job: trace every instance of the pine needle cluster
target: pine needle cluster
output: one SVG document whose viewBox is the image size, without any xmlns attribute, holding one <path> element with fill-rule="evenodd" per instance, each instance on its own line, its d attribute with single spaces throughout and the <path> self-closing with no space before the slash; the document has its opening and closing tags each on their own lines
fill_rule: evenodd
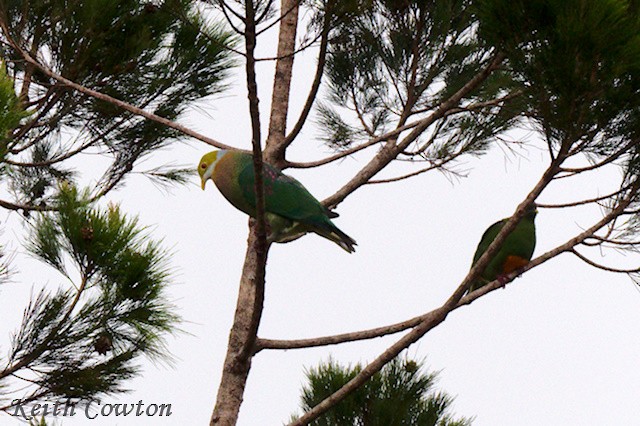
<svg viewBox="0 0 640 426">
<path fill-rule="evenodd" d="M 453 398 L 445 393 L 434 389 L 437 381 L 437 373 L 424 371 L 424 363 L 406 358 L 396 357 L 379 372 L 374 375 L 366 384 L 337 404 L 325 414 L 311 423 L 315 426 L 349 426 L 353 425 L 386 426 L 399 425 L 444 426 L 471 426 L 471 419 L 462 418 L 454 419 L 450 412 Z M 360 372 L 362 367 L 359 363 L 354 366 L 343 366 L 331 359 L 307 371 L 307 384 L 303 386 L 301 398 L 301 408 L 306 412 L 343 386 Z"/>
<path fill-rule="evenodd" d="M 58 290 L 42 290 L 34 296 L 24 313 L 22 324 L 12 340 L 12 347 L 4 370 L 0 371 L 0 382 L 19 372 L 27 375 L 33 389 L 21 401 L 46 396 L 64 397 L 73 400 L 88 400 L 98 395 L 124 391 L 123 383 L 138 372 L 137 359 L 142 355 L 158 360 L 169 359 L 164 347 L 164 339 L 168 333 L 175 332 L 179 319 L 166 297 L 166 289 L 170 282 L 170 272 L 167 265 L 168 253 L 147 235 L 136 219 L 123 214 L 115 204 L 103 210 L 88 203 L 88 193 L 68 185 L 62 187 L 55 201 L 55 212 L 39 213 L 33 222 L 28 249 L 35 256 L 59 272 L 72 286 L 62 284 Z"/>
</svg>

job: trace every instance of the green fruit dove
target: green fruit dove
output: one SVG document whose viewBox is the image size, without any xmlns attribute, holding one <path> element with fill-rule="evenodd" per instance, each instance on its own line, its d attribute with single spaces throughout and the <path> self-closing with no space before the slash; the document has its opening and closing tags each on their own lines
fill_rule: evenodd
<svg viewBox="0 0 640 426">
<path fill-rule="evenodd" d="M 471 292 L 497 279 L 502 281 L 505 276 L 524 267 L 531 260 L 535 247 L 536 241 L 534 221 L 537 213 L 536 205 L 534 204 L 527 209 L 524 216 L 509 235 L 505 239 L 501 247 L 496 254 L 490 261 L 480 276 L 470 287 L 468 292 Z M 484 233 L 473 257 L 472 267 L 484 253 L 506 223 L 509 218 L 505 218 L 491 225 Z"/>
<path fill-rule="evenodd" d="M 267 163 L 263 163 L 263 178 L 265 205 L 265 217 L 269 234 L 269 240 L 275 242 L 285 242 L 293 240 L 308 232 L 313 232 L 335 243 L 349 253 L 355 252 L 356 241 L 340 230 L 330 219 L 339 216 L 324 207 L 299 181 L 283 173 Z M 255 175 L 252 154 L 231 150 L 216 150 L 204 155 L 200 161 L 198 168 L 203 191 L 208 180 L 212 180 L 222 194 L 233 206 L 252 217 L 256 217 Z"/>
</svg>

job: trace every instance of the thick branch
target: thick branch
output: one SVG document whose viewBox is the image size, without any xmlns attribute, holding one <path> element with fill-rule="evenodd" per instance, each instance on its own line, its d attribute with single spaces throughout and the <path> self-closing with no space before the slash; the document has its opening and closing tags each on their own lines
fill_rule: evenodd
<svg viewBox="0 0 640 426">
<path fill-rule="evenodd" d="M 269 159 L 270 163 L 279 167 L 283 161 L 286 148 L 284 144 L 291 83 L 294 58 L 295 43 L 298 19 L 298 0 L 283 0 L 281 6 L 282 15 L 280 21 L 279 38 L 273 88 L 269 129 L 265 150 L 265 158 Z"/>
<path fill-rule="evenodd" d="M 557 170 L 557 166 L 554 162 L 547 170 L 541 179 L 527 197 L 518 207 L 515 214 L 508 221 L 485 252 L 471 269 L 468 274 L 450 298 L 440 309 L 449 304 L 452 310 L 470 285 L 482 272 L 491 259 L 498 251 L 502 243 L 524 215 L 527 208 L 552 179 L 553 175 L 553 170 Z M 350 341 L 368 339 L 398 332 L 415 326 L 433 316 L 435 311 L 392 325 L 358 332 L 325 337 L 288 342 L 268 339 L 260 339 L 259 344 L 260 348 L 272 348 L 277 349 L 300 348 L 310 346 L 317 346 L 329 344 L 335 344 Z"/>
<path fill-rule="evenodd" d="M 240 406 L 242 402 L 247 379 L 251 365 L 251 358 L 240 356 L 245 350 L 246 344 L 253 332 L 253 318 L 251 314 L 255 301 L 259 297 L 256 293 L 258 288 L 256 284 L 257 278 L 256 273 L 259 261 L 257 253 L 258 237 L 253 226 L 247 243 L 247 250 L 243 267 L 233 325 L 230 332 L 226 355 L 220 384 L 218 390 L 215 407 L 210 421 L 210 425 L 234 426 L 236 424 Z"/>
<path fill-rule="evenodd" d="M 363 385 L 366 381 L 400 353 L 400 352 L 423 336 L 426 332 L 446 319 L 447 313 L 446 309 L 440 308 L 435 310 L 423 321 L 411 331 L 391 346 L 372 362 L 370 363 L 345 385 L 288 426 L 300 426 L 307 425 L 312 421 L 343 399 L 350 393 L 359 387 Z"/>
<path fill-rule="evenodd" d="M 414 327 L 429 318 L 435 311 L 431 311 L 401 322 L 375 328 L 347 333 L 313 338 L 289 340 L 267 339 L 258 339 L 258 350 L 267 349 L 278 349 L 285 350 L 324 346 L 371 339 L 397 333 Z M 582 243 L 589 238 L 595 238 L 594 233 L 601 229 L 613 220 L 630 201 L 624 200 L 618 207 L 606 215 L 594 225 L 573 238 L 532 260 L 520 270 L 507 275 L 502 281 L 496 280 L 483 286 L 461 298 L 452 311 L 469 304 L 488 293 L 503 287 L 525 272 L 563 253 L 572 251 L 575 246 Z M 618 272 L 629 272 L 620 270 Z"/>
<path fill-rule="evenodd" d="M 506 238 L 513 230 L 525 214 L 527 209 L 551 181 L 566 157 L 570 144 L 564 144 L 558 156 L 549 166 L 539 181 L 520 205 L 512 217 L 508 220 L 484 253 L 471 268 L 467 275 L 458 287 L 442 306 L 427 314 L 421 323 L 416 326 L 408 333 L 391 346 L 372 362 L 368 365 L 344 386 L 306 413 L 291 425 L 302 425 L 307 424 L 322 414 L 353 391 L 364 384 L 374 374 L 402 351 L 422 337 L 426 333 L 444 321 L 449 313 L 454 310 L 471 285 L 483 271 L 491 260 L 497 253 Z"/>
<path fill-rule="evenodd" d="M 266 236 L 263 177 L 263 161 L 262 156 L 259 105 L 255 68 L 256 25 L 253 0 L 245 2 L 246 14 L 245 21 L 246 69 L 248 96 L 252 128 L 253 163 L 255 178 L 256 220 L 250 220 L 251 230 L 239 290 L 237 305 L 228 345 L 223 372 L 210 425 L 218 425 L 231 426 L 236 424 L 251 364 L 264 302 L 265 271 L 268 247 Z"/>
<path fill-rule="evenodd" d="M 290 133 L 285 138 L 283 145 L 284 150 L 290 145 L 300 132 L 306 121 L 317 96 L 318 91 L 320 86 L 326 60 L 326 55 L 328 42 L 329 24 L 329 12 L 327 11 L 324 20 L 316 69 L 313 82 L 302 110 L 298 119 Z"/>
</svg>

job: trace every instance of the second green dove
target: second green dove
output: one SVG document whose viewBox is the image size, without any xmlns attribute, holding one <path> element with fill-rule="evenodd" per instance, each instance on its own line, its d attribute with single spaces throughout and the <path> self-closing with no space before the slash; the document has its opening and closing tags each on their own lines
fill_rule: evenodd
<svg viewBox="0 0 640 426">
<path fill-rule="evenodd" d="M 265 203 L 265 217 L 269 231 L 269 240 L 277 242 L 284 242 L 292 240 L 307 232 L 313 232 L 332 241 L 349 253 L 354 253 L 356 242 L 334 225 L 330 218 L 338 216 L 324 207 L 301 183 L 268 164 L 263 162 L 263 179 Z M 209 178 L 213 181 L 225 198 L 236 208 L 253 217 L 256 215 L 255 176 L 252 154 L 229 150 L 217 150 L 204 155 L 200 161 L 198 168 L 203 190 Z"/>
<path fill-rule="evenodd" d="M 527 208 L 524 216 L 509 235 L 505 239 L 501 247 L 495 255 L 490 261 L 480 276 L 470 287 L 469 292 L 473 291 L 497 279 L 501 279 L 510 273 L 524 267 L 531 259 L 536 245 L 535 224 L 534 222 L 537 212 L 535 204 Z M 472 265 L 473 266 L 484 253 L 506 223 L 509 218 L 505 218 L 491 225 L 484 233 L 474 255 Z"/>
</svg>

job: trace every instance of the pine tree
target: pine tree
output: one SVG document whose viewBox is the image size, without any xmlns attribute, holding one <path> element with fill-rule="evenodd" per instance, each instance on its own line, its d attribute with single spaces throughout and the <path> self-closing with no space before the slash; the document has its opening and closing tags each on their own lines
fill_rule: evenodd
<svg viewBox="0 0 640 426">
<path fill-rule="evenodd" d="M 341 401 L 320 417 L 309 424 L 316 426 L 397 426 L 406 425 L 429 426 L 471 426 L 471 419 L 464 418 L 456 419 L 449 413 L 453 398 L 445 393 L 433 390 L 437 380 L 437 373 L 424 372 L 424 363 L 406 358 L 396 357 L 377 373 L 363 386 Z M 307 371 L 306 376 L 308 383 L 302 387 L 301 406 L 303 411 L 307 411 L 339 389 L 363 369 L 360 364 L 345 367 L 330 359 Z"/>
<path fill-rule="evenodd" d="M 50 1 L 9 1 L 0 3 L 1 55 L 4 61 L 0 70 L 0 186 L 14 198 L 0 201 L 2 208 L 22 213 L 28 230 L 27 251 L 57 272 L 58 288 L 36 289 L 13 336 L 8 356 L 0 362 L 0 409 L 13 414 L 17 405 L 25 406 L 34 401 L 65 399 L 73 403 L 127 390 L 126 381 L 140 372 L 140 356 L 166 362 L 172 360 L 163 343 L 167 335 L 178 332 L 180 319 L 165 293 L 172 280 L 170 253 L 133 216 L 123 213 L 116 203 L 101 209 L 97 202 L 126 181 L 127 175 L 134 170 L 165 184 L 185 182 L 189 169 L 169 167 L 147 170 L 136 169 L 139 160 L 183 136 L 180 132 L 134 114 L 111 103 L 75 90 L 73 84 L 125 102 L 168 120 L 175 120 L 197 101 L 224 90 L 224 78 L 232 63 L 227 50 L 233 43 L 231 35 L 216 24 L 206 20 L 193 1 L 140 2 L 128 0 Z M 96 153 L 103 157 L 103 170 L 92 170 L 93 175 L 81 175 L 71 164 Z M 6 279 L 10 265 L 1 265 L 1 278 Z M 74 83 L 62 83 L 54 74 Z M 47 68 L 37 67 L 41 60 Z"/>
</svg>

